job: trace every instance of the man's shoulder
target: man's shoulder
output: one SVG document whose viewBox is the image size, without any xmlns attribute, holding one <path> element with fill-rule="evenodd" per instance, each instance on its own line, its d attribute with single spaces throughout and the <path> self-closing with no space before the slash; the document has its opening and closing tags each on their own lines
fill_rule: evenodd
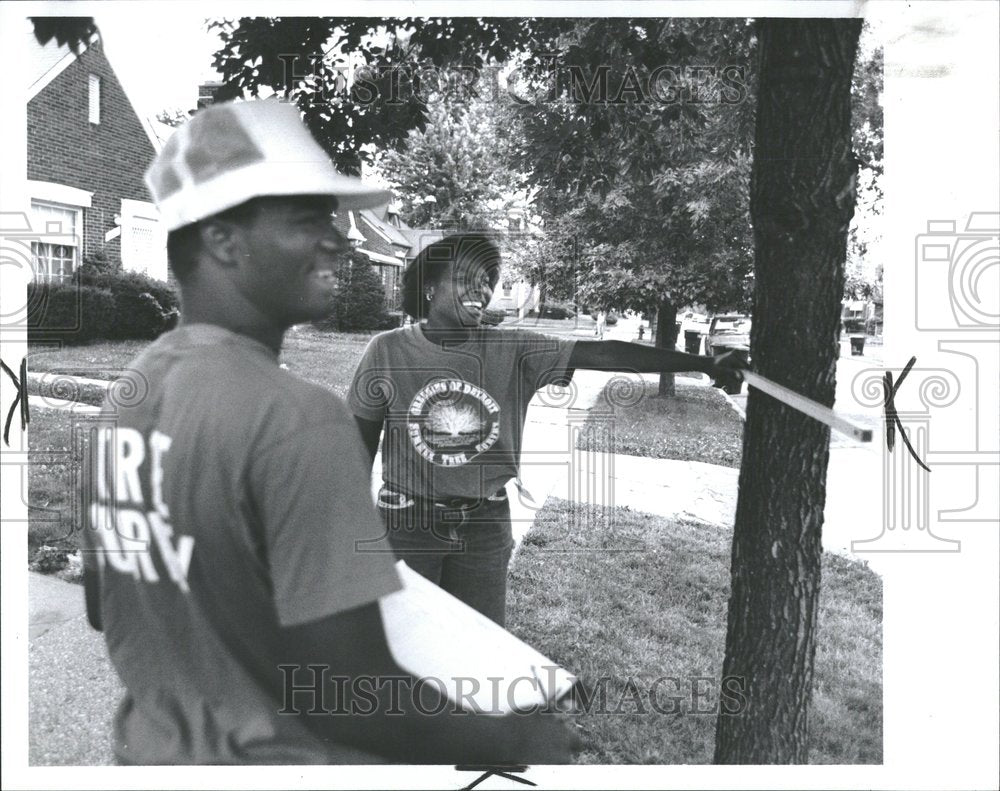
<svg viewBox="0 0 1000 791">
<path fill-rule="evenodd" d="M 333 418 L 346 418 L 346 411 L 340 398 L 328 388 L 308 381 L 281 367 L 270 353 L 242 339 L 220 335 L 207 341 L 205 336 L 194 338 L 180 334 L 169 337 L 169 333 L 153 343 L 136 359 L 134 366 L 137 371 L 164 388 L 169 399 L 197 404 L 199 411 L 212 411 L 224 424 L 228 416 L 244 425 L 254 425 L 254 415 L 259 417 L 261 424 L 298 430 L 310 424 Z"/>
</svg>

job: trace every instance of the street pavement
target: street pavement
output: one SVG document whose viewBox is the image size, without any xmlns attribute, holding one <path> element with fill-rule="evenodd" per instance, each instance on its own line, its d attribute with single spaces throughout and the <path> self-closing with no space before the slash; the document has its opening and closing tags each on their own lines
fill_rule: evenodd
<svg viewBox="0 0 1000 791">
<path fill-rule="evenodd" d="M 524 437 L 521 491 L 511 482 L 509 492 L 516 542 L 521 541 L 547 497 L 553 496 L 584 504 L 628 506 L 633 510 L 724 527 L 733 525 L 739 470 L 716 465 L 576 450 L 576 436 L 586 419 L 586 410 L 595 403 L 612 374 L 578 370 L 570 388 L 550 388 L 538 394 L 529 407 Z M 122 689 L 108 659 L 102 636 L 90 629 L 84 614 L 82 586 L 29 572 L 29 764 L 34 765 L 106 765 L 112 763 L 111 722 Z M 881 517 L 873 487 L 881 482 L 877 442 L 864 447 L 853 443 L 832 446 L 823 541 L 825 549 L 849 554 L 851 540 L 878 533 L 865 530 L 866 520 L 877 525 Z M 849 355 L 840 362 L 842 377 L 838 377 L 838 408 L 843 408 L 842 389 L 850 395 L 850 380 L 871 363 L 878 364 L 871 355 L 862 362 L 850 359 Z M 607 328 L 606 339 L 635 340 L 639 323 L 633 318 L 622 318 L 617 326 Z M 584 338 L 594 338 L 587 320 L 581 327 L 562 332 Z M 877 421 L 871 413 L 859 407 L 845 410 L 858 419 Z M 706 378 L 683 378 L 682 383 L 710 385 Z M 741 397 L 736 397 L 733 406 L 739 411 Z"/>
</svg>

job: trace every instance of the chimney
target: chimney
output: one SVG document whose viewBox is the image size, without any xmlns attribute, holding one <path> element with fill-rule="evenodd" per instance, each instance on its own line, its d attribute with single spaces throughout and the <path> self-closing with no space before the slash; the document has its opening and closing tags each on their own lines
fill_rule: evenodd
<svg viewBox="0 0 1000 791">
<path fill-rule="evenodd" d="M 208 81 L 199 85 L 199 93 L 197 103 L 197 109 L 201 109 L 214 103 L 216 95 L 224 84 L 220 81 Z"/>
</svg>

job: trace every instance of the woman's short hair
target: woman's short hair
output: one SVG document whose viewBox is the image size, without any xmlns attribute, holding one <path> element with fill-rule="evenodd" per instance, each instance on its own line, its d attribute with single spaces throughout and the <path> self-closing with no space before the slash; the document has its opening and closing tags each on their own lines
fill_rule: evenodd
<svg viewBox="0 0 1000 791">
<path fill-rule="evenodd" d="M 417 322 L 425 317 L 427 302 L 423 297 L 426 286 L 437 283 L 443 275 L 450 274 L 455 264 L 462 260 L 479 264 L 487 270 L 493 283 L 499 279 L 501 259 L 499 248 L 489 234 L 481 232 L 470 232 L 450 235 L 425 247 L 407 267 L 403 275 L 401 291 L 403 310 Z"/>
</svg>

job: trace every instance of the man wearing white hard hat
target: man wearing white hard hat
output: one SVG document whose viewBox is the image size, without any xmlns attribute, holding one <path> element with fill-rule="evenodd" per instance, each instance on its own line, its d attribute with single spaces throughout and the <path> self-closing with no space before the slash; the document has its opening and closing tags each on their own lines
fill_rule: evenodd
<svg viewBox="0 0 1000 791">
<path fill-rule="evenodd" d="M 85 548 L 88 612 L 93 625 L 104 630 L 112 662 L 127 689 L 115 722 L 116 759 L 127 764 L 449 762 L 564 762 L 570 737 L 555 717 L 457 714 L 434 703 L 435 689 L 427 689 L 419 708 L 393 684 L 369 684 L 370 691 L 355 694 L 357 679 L 403 679 L 403 689 L 414 687 L 387 647 L 377 600 L 401 587 L 390 553 L 356 553 L 356 542 L 381 538 L 383 526 L 370 500 L 367 461 L 352 417 L 338 397 L 279 368 L 278 357 L 284 333 L 292 325 L 326 315 L 334 293 L 336 268 L 349 245 L 330 220 L 335 210 L 378 205 L 387 196 L 357 179 L 339 175 L 302 123 L 294 106 L 270 100 L 215 105 L 200 112 L 176 132 L 147 172 L 147 181 L 168 230 L 168 260 L 181 289 L 181 325 L 153 342 L 130 366 L 146 395 L 116 409 L 111 430 L 101 431 L 92 443 Z"/>
</svg>

